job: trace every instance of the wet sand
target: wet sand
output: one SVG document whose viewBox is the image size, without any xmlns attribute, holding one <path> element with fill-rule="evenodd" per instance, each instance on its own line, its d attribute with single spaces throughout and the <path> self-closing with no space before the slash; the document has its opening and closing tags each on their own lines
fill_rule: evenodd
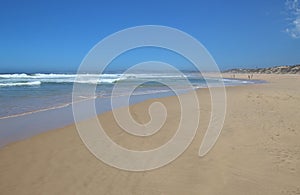
<svg viewBox="0 0 300 195">
<path fill-rule="evenodd" d="M 227 87 L 227 114 L 222 132 L 214 148 L 205 156 L 200 158 L 197 153 L 210 118 L 210 97 L 208 89 L 201 89 L 197 91 L 200 102 L 201 110 L 200 125 L 196 136 L 189 148 L 178 158 L 170 164 L 152 171 L 142 172 L 135 172 L 123 171 L 109 166 L 100 161 L 89 152 L 79 137 L 74 125 L 46 132 L 24 140 L 10 144 L 0 149 L 0 194 L 231 194 L 300 194 L 300 95 L 300 75 L 254 75 L 253 79 L 265 79 L 269 83 L 245 86 Z M 116 123 L 110 111 L 98 116 L 109 136 L 119 144 L 130 149 L 142 150 L 156 148 L 170 139 L 174 133 L 180 117 L 180 111 L 177 97 L 167 97 L 148 100 L 130 107 L 132 115 L 139 123 L 147 123 L 150 119 L 147 111 L 150 104 L 155 101 L 159 101 L 166 106 L 168 113 L 167 121 L 159 132 L 149 137 L 135 137 L 124 132 Z M 247 75 L 236 75 L 236 78 L 247 78 Z M 225 78 L 233 76 L 226 73 Z"/>
</svg>

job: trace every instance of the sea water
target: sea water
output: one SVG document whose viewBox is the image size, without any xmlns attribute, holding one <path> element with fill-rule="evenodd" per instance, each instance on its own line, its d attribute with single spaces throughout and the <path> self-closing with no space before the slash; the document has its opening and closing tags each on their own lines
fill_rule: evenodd
<svg viewBox="0 0 300 195">
<path fill-rule="evenodd" d="M 74 122 L 72 111 L 72 102 L 73 84 L 75 83 L 87 88 L 92 85 L 96 87 L 93 97 L 85 96 L 77 97 L 77 99 L 86 100 L 94 99 L 97 114 L 111 110 L 111 96 L 113 88 L 118 84 L 122 83 L 122 88 L 114 94 L 114 98 L 121 103 L 117 107 L 122 107 L 122 97 L 129 94 L 129 89 L 133 86 L 137 86 L 130 97 L 130 104 L 137 103 L 152 98 L 170 96 L 175 94 L 166 83 L 176 86 L 176 89 L 180 89 L 183 94 L 188 87 L 184 83 L 187 79 L 194 89 L 207 87 L 208 82 L 212 85 L 218 86 L 221 80 L 226 86 L 250 84 L 255 81 L 232 79 L 222 79 L 210 78 L 205 80 L 199 73 L 193 73 L 189 72 L 184 74 L 166 73 L 156 73 L 146 74 L 142 73 L 130 74 L 110 73 L 98 75 L 99 74 L 43 74 L 39 73 L 33 74 L 0 74 L 0 100 L 1 104 L 0 115 L 0 147 L 5 145 L 11 142 L 25 138 L 41 132 L 65 126 Z"/>
</svg>

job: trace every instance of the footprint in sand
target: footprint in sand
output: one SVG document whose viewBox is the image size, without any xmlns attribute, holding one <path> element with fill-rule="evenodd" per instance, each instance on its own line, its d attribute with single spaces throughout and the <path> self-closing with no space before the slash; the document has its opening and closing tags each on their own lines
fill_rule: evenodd
<svg viewBox="0 0 300 195">
<path fill-rule="evenodd" d="M 300 187 L 295 187 L 291 189 L 285 189 L 281 190 L 281 194 L 288 195 L 300 195 Z"/>
</svg>

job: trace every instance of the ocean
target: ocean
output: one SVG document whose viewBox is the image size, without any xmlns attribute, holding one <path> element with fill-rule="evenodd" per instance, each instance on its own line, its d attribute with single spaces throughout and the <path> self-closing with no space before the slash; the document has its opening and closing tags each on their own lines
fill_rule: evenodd
<svg viewBox="0 0 300 195">
<path fill-rule="evenodd" d="M 122 84 L 122 88 L 115 93 L 113 98 L 120 99 L 125 95 L 128 95 L 131 86 L 137 86 L 131 95 L 130 100 L 130 104 L 138 103 L 147 99 L 174 95 L 174 92 L 164 83 L 168 83 L 180 90 L 184 94 L 188 88 L 183 81 L 187 78 L 194 89 L 207 87 L 207 81 L 198 73 L 189 72 L 184 74 L 166 73 L 154 73 L 148 74 L 142 73 L 130 74 L 110 73 L 98 75 L 94 74 L 81 74 L 79 79 L 75 78 L 79 75 L 74 74 L 44 74 L 40 73 L 30 74 L 0 74 L 0 100 L 1 104 L 0 117 L 0 147 L 14 141 L 28 137 L 41 132 L 65 126 L 74 122 L 72 112 L 72 95 L 74 83 L 84 86 L 96 85 L 96 89 L 93 97 L 87 96 L 81 96 L 77 99 L 84 100 L 96 99 L 96 110 L 97 114 L 110 110 L 110 99 L 113 89 L 116 84 Z M 243 85 L 254 83 L 255 81 L 232 79 L 223 79 L 209 78 L 209 82 L 217 87 L 221 80 L 225 86 Z M 121 107 L 122 103 L 118 106 Z"/>
</svg>

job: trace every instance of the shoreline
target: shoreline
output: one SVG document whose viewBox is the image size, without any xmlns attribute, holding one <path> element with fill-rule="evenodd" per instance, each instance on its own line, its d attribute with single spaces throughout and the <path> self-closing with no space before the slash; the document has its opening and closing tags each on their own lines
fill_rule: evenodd
<svg viewBox="0 0 300 195">
<path fill-rule="evenodd" d="M 62 128 L 74 124 L 72 109 L 72 102 L 61 105 L 47 108 L 8 116 L 0 117 L 0 129 L 7 129 L 4 131 L 0 131 L 0 149 L 8 144 L 16 142 L 25 139 L 29 138 L 32 136 L 49 131 L 59 128 Z M 142 94 L 134 95 L 130 104 L 130 105 L 135 104 L 152 99 L 160 98 L 164 97 L 175 96 L 171 91 L 168 92 L 161 92 Z M 97 105 L 97 115 L 101 114 L 104 112 L 111 111 L 110 102 L 109 104 L 110 97 L 104 97 L 100 98 L 95 98 L 96 104 L 100 105 L 106 105 L 101 107 Z M 227 85 L 232 87 L 248 85 L 259 84 L 264 82 L 261 80 L 257 80 L 256 83 L 249 83 L 233 85 Z M 95 99 L 84 99 L 75 103 L 80 103 L 84 104 L 88 101 L 92 101 Z M 237 79 L 224 77 L 223 79 L 244 80 L 246 81 L 246 79 L 235 78 Z M 205 89 L 208 87 L 195 88 L 194 90 Z M 117 96 L 116 99 L 122 100 L 122 96 Z M 49 120 L 55 121 L 55 123 L 48 123 Z M 190 93 L 183 89 L 183 93 Z M 42 126 L 41 127 L 41 123 L 47 124 Z M 210 74 L 212 77 L 216 74 Z M 125 106 L 120 104 L 119 107 Z"/>
<path fill-rule="evenodd" d="M 61 102 L 60 104 L 33 110 L 22 112 L 12 113 L 14 114 L 8 115 L 0 115 L 0 120 L 10 118 L 18 117 L 32 114 L 40 112 L 45 112 L 45 111 L 57 109 L 69 106 L 70 105 L 74 102 L 70 101 L 68 102 Z M 252 84 L 262 83 L 265 81 L 256 79 L 258 80 L 253 79 L 253 81 L 257 83 L 255 83 L 251 82 L 251 80 L 244 78 L 235 78 L 225 77 L 222 79 L 227 79 L 235 81 L 246 81 L 243 83 L 235 84 L 233 81 L 233 83 L 229 85 L 229 84 L 226 86 L 236 86 Z M 164 91 L 148 92 L 136 94 L 133 96 L 148 95 L 153 95 L 165 93 L 169 93 L 171 91 L 166 90 L 162 90 Z M 82 100 L 78 100 L 78 102 L 90 100 L 88 99 L 110 98 L 112 97 L 108 96 L 96 96 L 94 97 L 82 97 Z M 202 86 L 194 89 L 195 90 L 203 88 L 207 88 L 207 86 Z M 213 76 L 210 78 L 214 78 L 214 76 L 217 74 L 213 73 L 208 75 Z M 117 98 L 121 96 L 126 96 L 125 93 L 124 95 L 119 95 L 115 97 Z M 250 83 L 247 83 L 247 81 L 250 81 Z M 182 90 L 184 91 L 185 89 L 183 88 Z M 206 73 L 203 74 L 206 75 Z"/>
<path fill-rule="evenodd" d="M 16 117 L 7 117 L 0 120 L 0 129 L 7 129 L 0 132 L 0 149 L 5 146 L 9 144 L 23 140 L 42 133 L 71 125 L 75 123 L 73 117 L 72 102 L 70 104 L 47 109 L 38 110 L 38 111 L 21 114 Z M 111 111 L 111 105 L 109 104 L 110 98 L 98 98 L 94 101 L 96 101 L 97 105 L 104 104 L 104 106 L 97 106 L 97 115 L 106 112 Z M 132 103 L 134 104 L 151 99 L 170 96 L 169 93 L 159 93 L 155 94 L 136 95 L 135 99 Z M 84 100 L 76 103 L 83 105 L 89 102 L 94 100 Z M 117 101 L 122 101 L 123 96 L 116 97 Z M 49 123 L 49 119 L 56 122 L 54 123 Z M 94 116 L 89 116 L 82 120 L 87 120 L 88 118 Z M 117 107 L 122 106 L 121 104 Z"/>
</svg>

